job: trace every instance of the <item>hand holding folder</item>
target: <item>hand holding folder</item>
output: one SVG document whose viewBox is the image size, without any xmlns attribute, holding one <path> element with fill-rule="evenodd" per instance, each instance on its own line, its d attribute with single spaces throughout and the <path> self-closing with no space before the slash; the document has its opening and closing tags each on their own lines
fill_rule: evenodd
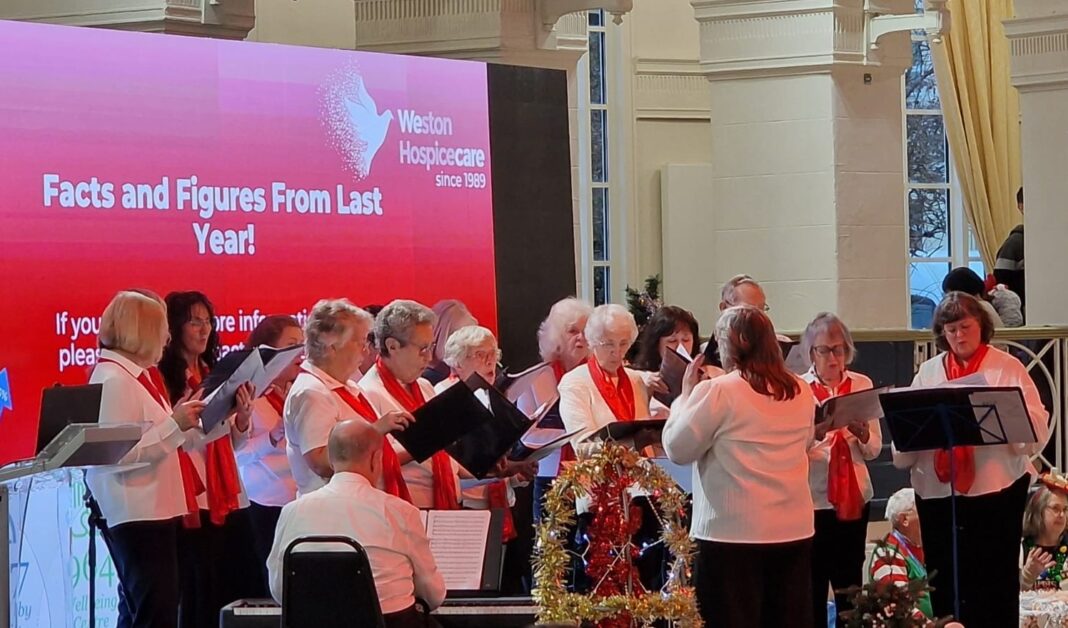
<svg viewBox="0 0 1068 628">
<path fill-rule="evenodd" d="M 235 404 L 238 390 L 244 383 L 251 383 L 258 395 L 264 393 L 269 385 L 283 373 L 299 356 L 303 349 L 302 344 L 282 349 L 264 346 L 231 352 L 222 358 L 215 366 L 201 385 L 205 406 L 201 416 L 201 422 L 205 432 L 209 432 L 229 415 Z"/>
</svg>

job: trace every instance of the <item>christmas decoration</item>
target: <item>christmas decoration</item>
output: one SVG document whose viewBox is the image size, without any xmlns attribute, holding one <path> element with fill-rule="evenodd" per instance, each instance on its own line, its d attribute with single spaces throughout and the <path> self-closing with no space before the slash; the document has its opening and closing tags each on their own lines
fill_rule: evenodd
<svg viewBox="0 0 1068 628">
<path fill-rule="evenodd" d="M 854 608 L 840 613 L 848 628 L 941 628 L 952 622 L 952 618 L 930 619 L 917 609 L 917 603 L 924 593 L 930 592 L 929 578 L 934 576 L 936 572 L 931 572 L 928 578 L 909 581 L 906 587 L 890 582 L 870 582 L 862 586 L 856 586 L 836 592 L 850 595 Z M 896 552 L 884 541 L 876 543 L 876 552 Z"/>
<path fill-rule="evenodd" d="M 545 513 L 537 530 L 534 567 L 537 586 L 533 592 L 534 600 L 540 605 L 539 622 L 591 622 L 599 628 L 647 626 L 658 620 L 669 620 L 680 628 L 696 628 L 703 625 L 698 613 L 693 588 L 687 585 L 694 546 L 683 523 L 686 497 L 663 470 L 634 450 L 615 443 L 606 443 L 599 452 L 566 468 L 556 479 L 544 502 Z M 640 524 L 639 509 L 631 505 L 628 488 L 639 487 L 648 492 L 662 530 L 661 540 L 673 558 L 666 585 L 660 591 L 646 591 L 640 582 L 633 562 L 640 550 L 630 540 Z M 589 496 L 593 519 L 588 531 L 590 541 L 584 557 L 593 586 L 588 594 L 568 593 L 564 583 L 565 569 L 571 560 L 565 547 L 567 531 L 576 521 L 575 499 Z"/>
<path fill-rule="evenodd" d="M 659 275 L 653 275 L 645 279 L 644 290 L 640 292 L 628 286 L 625 288 L 626 300 L 628 309 L 633 316 L 639 329 L 643 328 L 646 323 L 662 305 L 659 293 L 659 289 L 661 281 Z"/>
</svg>

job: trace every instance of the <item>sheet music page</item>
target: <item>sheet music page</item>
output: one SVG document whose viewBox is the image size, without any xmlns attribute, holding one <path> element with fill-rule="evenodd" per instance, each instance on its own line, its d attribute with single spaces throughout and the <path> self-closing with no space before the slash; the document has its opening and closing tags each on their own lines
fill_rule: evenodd
<svg viewBox="0 0 1068 628">
<path fill-rule="evenodd" d="M 829 410 L 833 428 L 847 427 L 852 421 L 866 421 L 876 418 L 880 418 L 884 415 L 878 395 L 887 391 L 889 387 L 880 387 L 830 399 L 824 404 Z"/>
<path fill-rule="evenodd" d="M 437 510 L 429 512 L 427 523 L 427 534 L 430 540 L 431 550 L 448 590 L 469 590 L 476 591 L 481 589 L 481 584 L 491 517 L 490 510 Z"/>
</svg>

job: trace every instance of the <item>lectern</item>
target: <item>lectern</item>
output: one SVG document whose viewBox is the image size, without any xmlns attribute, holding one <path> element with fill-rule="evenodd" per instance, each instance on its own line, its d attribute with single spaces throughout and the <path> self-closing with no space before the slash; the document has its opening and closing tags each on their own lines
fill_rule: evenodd
<svg viewBox="0 0 1068 628">
<path fill-rule="evenodd" d="M 35 458 L 0 469 L 0 566 L 0 588 L 4 593 L 0 598 L 0 628 L 10 628 L 13 604 L 13 598 L 10 577 L 10 514 L 9 483 L 25 478 L 54 471 L 61 468 L 85 467 L 116 464 L 140 440 L 142 431 L 140 424 L 102 425 L 91 423 L 76 423 L 65 426 L 56 437 L 45 446 Z"/>
</svg>

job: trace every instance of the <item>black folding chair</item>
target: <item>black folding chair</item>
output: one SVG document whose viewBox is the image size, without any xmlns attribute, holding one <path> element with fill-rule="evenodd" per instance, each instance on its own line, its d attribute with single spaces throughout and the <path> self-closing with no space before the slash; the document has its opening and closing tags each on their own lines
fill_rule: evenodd
<svg viewBox="0 0 1068 628">
<path fill-rule="evenodd" d="M 369 562 L 365 549 L 351 538 L 342 536 L 310 536 L 296 539 L 286 548 L 283 558 L 282 628 L 386 628 Z M 311 543 L 341 544 L 347 547 L 342 550 L 321 550 L 293 551 L 297 546 Z"/>
</svg>

